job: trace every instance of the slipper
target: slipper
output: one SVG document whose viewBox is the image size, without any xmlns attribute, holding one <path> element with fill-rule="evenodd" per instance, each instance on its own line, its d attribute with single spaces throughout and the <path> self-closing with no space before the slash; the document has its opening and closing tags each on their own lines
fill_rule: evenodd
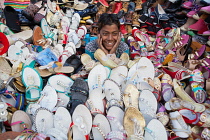
<svg viewBox="0 0 210 140">
<path fill-rule="evenodd" d="M 168 138 L 165 127 L 163 125 L 160 121 L 156 119 L 152 119 L 144 129 L 145 129 L 144 139 L 147 140 L 157 139 L 160 140 L 168 140 Z M 158 130 L 157 128 L 158 126 Z"/>
<path fill-rule="evenodd" d="M 98 140 L 102 140 L 106 139 L 107 134 L 111 131 L 110 125 L 109 122 L 105 116 L 101 114 L 98 114 L 94 117 L 93 122 L 92 128 L 93 138 Z"/>
<path fill-rule="evenodd" d="M 47 0 L 47 6 L 50 10 L 50 11 L 54 13 L 58 10 L 56 10 L 56 5 L 57 5 L 56 1 Z"/>
<path fill-rule="evenodd" d="M 50 28 L 45 18 L 44 17 L 41 21 L 41 28 L 45 38 L 50 38 L 54 36 L 53 34 L 50 34 L 51 32 Z"/>
<path fill-rule="evenodd" d="M 2 55 L 8 51 L 9 46 L 9 42 L 7 38 L 4 34 L 5 33 L 0 32 L 0 55 Z"/>
<path fill-rule="evenodd" d="M 126 109 L 127 108 L 130 106 L 132 106 L 136 108 L 137 109 L 139 109 L 139 101 L 138 99 L 140 95 L 140 93 L 136 87 L 137 86 L 131 85 L 133 84 L 128 84 L 125 89 L 124 92 L 123 97 L 123 101 Z"/>
<path fill-rule="evenodd" d="M 78 13 L 74 13 L 74 15 L 72 17 L 72 22 L 70 26 L 70 30 L 71 29 L 76 31 L 78 28 L 80 21 L 81 18 L 79 14 Z"/>
<path fill-rule="evenodd" d="M 0 72 L 5 73 L 3 74 L 8 74 L 9 76 L 10 72 L 11 74 L 12 68 L 9 63 L 5 58 L 1 57 L 0 58 Z M 2 79 L 4 79 L 2 76 L 0 79 L 4 80 Z M 5 80 L 6 80 L 7 79 L 5 79 Z"/>
<path fill-rule="evenodd" d="M 57 92 L 65 93 L 69 93 L 70 91 L 70 87 L 73 85 L 74 81 L 70 78 L 64 75 L 60 75 L 62 74 L 58 75 L 55 75 L 51 76 L 48 80 L 48 84 L 54 88 Z"/>
<path fill-rule="evenodd" d="M 25 63 L 23 62 L 25 62 L 27 58 L 30 54 L 28 47 L 26 47 L 26 42 L 25 42 L 21 40 L 17 40 L 14 44 L 15 45 L 11 45 L 8 50 L 8 58 L 9 58 L 11 63 L 13 64 L 18 61 L 21 62 Z"/>
<path fill-rule="evenodd" d="M 69 112 L 66 108 L 62 107 L 58 107 L 55 113 L 54 118 L 54 127 L 59 130 L 62 131 L 66 136 L 68 132 L 69 131 L 69 127 L 72 121 L 72 119 Z"/>
<path fill-rule="evenodd" d="M 107 57 L 107 56 L 101 49 L 97 49 L 94 54 L 94 58 L 100 62 L 103 66 L 106 66 L 112 69 L 118 66 L 114 61 Z"/>
<path fill-rule="evenodd" d="M 64 66 L 70 66 L 74 68 L 73 74 L 75 74 L 79 72 L 82 68 L 83 66 L 81 62 L 81 60 L 78 55 L 74 54 L 72 55 L 67 59 L 63 65 Z"/>
<path fill-rule="evenodd" d="M 83 25 L 79 27 L 76 32 L 78 36 L 80 39 L 84 39 L 85 36 L 87 32 L 87 30 L 86 26 Z"/>
<path fill-rule="evenodd" d="M 70 25 L 70 21 L 68 17 L 67 16 L 63 16 L 61 20 L 61 25 L 63 33 L 63 34 L 67 34 L 69 30 Z"/>
<path fill-rule="evenodd" d="M 58 98 L 57 102 L 56 107 L 67 107 L 67 105 L 70 100 L 69 96 L 65 94 L 61 93 L 57 93 Z"/>
<path fill-rule="evenodd" d="M 39 103 L 41 107 L 44 108 L 49 109 L 47 110 L 53 111 L 54 107 L 56 106 L 58 97 L 57 98 L 57 93 L 54 88 L 49 85 L 46 85 L 43 90 L 42 92 L 41 90 L 41 96 L 39 100 L 38 101 L 38 105 Z"/>
<path fill-rule="evenodd" d="M 68 35 L 68 40 L 67 38 L 68 42 L 73 42 L 74 43 L 76 48 L 80 48 L 81 46 L 81 41 L 77 34 L 75 30 L 71 29 L 70 29 L 67 35 Z M 71 27 L 71 26 L 70 25 L 70 27 Z"/>
<path fill-rule="evenodd" d="M 183 100 L 179 98 L 175 98 L 175 97 L 173 98 L 169 101 L 165 103 L 165 108 L 170 111 L 171 110 L 175 110 L 175 111 L 180 109 L 187 108 L 195 111 L 196 112 L 202 112 L 207 108 L 202 104 L 201 104 L 190 101 Z"/>
<path fill-rule="evenodd" d="M 82 78 L 77 78 L 74 82 L 70 89 L 71 97 L 71 99 L 67 106 L 67 108 L 69 111 L 71 115 L 74 111 L 77 105 L 78 106 L 80 104 L 84 104 L 87 100 L 89 93 L 88 85 L 87 81 L 86 81 Z"/>
<path fill-rule="evenodd" d="M 104 114 L 104 104 L 103 100 L 105 96 L 104 95 L 102 91 L 102 88 L 97 88 L 93 90 L 92 91 L 89 95 L 89 97 L 85 104 L 90 111 L 92 115 L 96 116 L 98 114 Z"/>
<path fill-rule="evenodd" d="M 67 140 L 68 139 L 67 135 L 66 135 L 60 130 L 56 128 L 51 128 L 47 130 L 46 135 L 48 137 L 51 139 L 62 140 Z"/>
<path fill-rule="evenodd" d="M 39 74 L 36 70 L 28 66 L 27 66 L 23 69 L 22 74 L 22 81 L 24 85 L 26 88 L 26 92 L 25 94 L 26 100 L 28 103 L 37 101 L 40 97 L 40 90 L 42 89 L 43 83 L 42 79 Z"/>
<path fill-rule="evenodd" d="M 43 108 L 39 108 L 39 109 L 35 111 L 37 112 L 35 112 L 33 121 L 34 123 L 34 128 L 36 132 L 46 134 L 48 130 L 54 127 L 54 121 L 53 114 L 49 111 L 48 110 Z"/>
<path fill-rule="evenodd" d="M 157 101 L 154 95 L 151 91 L 145 90 L 143 90 L 140 95 L 139 98 L 139 109 L 140 111 L 143 115 L 145 119 L 147 125 L 152 119 L 156 118 L 157 106 Z"/>
<path fill-rule="evenodd" d="M 125 131 L 123 125 L 123 123 L 124 111 L 118 107 L 114 106 L 113 106 L 108 110 L 107 114 L 107 118 L 110 124 L 111 128 L 111 132 L 108 133 L 107 138 L 108 139 L 117 139 L 126 140 L 126 136 Z"/>
<path fill-rule="evenodd" d="M 154 66 L 150 59 L 149 59 L 145 57 L 141 57 L 137 64 L 136 69 L 138 72 L 138 77 L 143 80 L 143 78 L 149 78 L 154 79 L 155 69 L 154 71 Z"/>
<path fill-rule="evenodd" d="M 139 78 L 137 77 L 138 71 L 136 70 L 137 64 L 138 63 L 136 63 L 131 66 L 133 67 L 130 67 L 130 68 L 127 75 L 127 79 L 126 83 L 128 84 L 132 84 L 136 85 Z"/>
<path fill-rule="evenodd" d="M 32 123 L 29 117 L 24 111 L 18 110 L 16 111 L 15 111 L 12 117 L 11 125 L 12 131 L 19 132 L 21 132 L 29 130 L 32 128 Z"/>
<path fill-rule="evenodd" d="M 113 80 L 114 80 L 120 87 L 126 78 L 128 74 L 128 68 L 125 66 L 119 66 L 111 70 L 111 73 L 109 78 Z"/>
<path fill-rule="evenodd" d="M 72 8 L 78 10 L 83 10 L 87 8 L 89 4 L 85 2 L 77 0 L 74 0 L 74 4 Z"/>
<path fill-rule="evenodd" d="M 44 47 L 42 46 L 44 46 L 46 41 L 45 40 L 44 36 L 42 35 L 44 35 L 40 26 L 36 25 L 33 30 L 33 44 L 36 45 Z"/>
<path fill-rule="evenodd" d="M 188 138 L 191 133 L 192 133 L 191 131 L 191 127 L 188 125 L 187 125 L 182 116 L 178 111 L 174 111 L 176 112 L 170 112 L 169 114 L 172 126 L 172 130 L 175 132 L 176 136 L 178 136 L 182 138 Z"/>
<path fill-rule="evenodd" d="M 93 69 L 97 64 L 96 61 L 91 58 L 90 55 L 89 55 L 85 53 L 84 52 L 81 56 L 81 61 L 84 66 L 85 66 L 85 70 L 89 71 Z"/>
<path fill-rule="evenodd" d="M 143 139 L 144 129 L 144 128 L 146 125 L 144 118 L 140 111 L 135 107 L 134 107 L 131 106 L 126 109 L 123 122 L 124 126 L 127 136 L 128 139 Z"/>
<path fill-rule="evenodd" d="M 190 83 L 192 90 L 191 95 L 196 102 L 198 103 L 202 103 L 206 100 L 207 94 L 205 90 L 204 89 L 204 77 L 201 71 L 197 69 L 195 69 L 195 71 L 194 69 L 190 75 L 191 76 L 190 79 Z"/>
<path fill-rule="evenodd" d="M 64 50 L 59 58 L 59 60 L 63 65 L 65 63 L 68 58 L 74 54 L 76 54 L 76 47 L 74 43 L 73 42 L 69 42 L 68 45 L 67 43 L 64 49 Z"/>
<path fill-rule="evenodd" d="M 106 79 L 103 84 L 104 91 L 107 101 L 109 101 L 113 99 L 117 100 L 118 101 L 122 101 L 122 93 L 120 89 L 120 87 L 116 82 L 111 79 Z"/>
<path fill-rule="evenodd" d="M 77 106 L 74 111 L 72 117 L 72 122 L 71 126 L 73 130 L 73 139 L 76 140 L 87 140 L 89 139 L 89 135 L 92 127 L 92 117 L 89 110 L 88 111 L 87 107 L 81 104 Z"/>
<path fill-rule="evenodd" d="M 100 87 L 102 87 L 102 85 L 105 79 L 107 78 L 106 71 L 105 67 L 103 65 L 99 64 L 100 65 L 96 65 L 90 72 L 88 76 L 88 82 L 89 92 L 90 92 L 94 89 Z"/>
<path fill-rule="evenodd" d="M 171 79 L 170 75 L 166 74 L 165 73 L 161 79 L 162 93 L 162 94 L 164 101 L 168 102 L 166 101 L 168 101 L 175 96 L 175 93 L 174 92 L 171 83 L 172 85 L 172 77 Z"/>
</svg>

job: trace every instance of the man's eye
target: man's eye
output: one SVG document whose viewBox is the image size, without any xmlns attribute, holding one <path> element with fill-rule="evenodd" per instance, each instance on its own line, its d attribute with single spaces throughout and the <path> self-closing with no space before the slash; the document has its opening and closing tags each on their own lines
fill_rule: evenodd
<svg viewBox="0 0 210 140">
<path fill-rule="evenodd" d="M 113 33 L 113 36 L 117 36 L 119 34 L 117 33 Z"/>
<path fill-rule="evenodd" d="M 103 33 L 104 36 L 107 36 L 109 34 L 107 33 Z"/>
</svg>

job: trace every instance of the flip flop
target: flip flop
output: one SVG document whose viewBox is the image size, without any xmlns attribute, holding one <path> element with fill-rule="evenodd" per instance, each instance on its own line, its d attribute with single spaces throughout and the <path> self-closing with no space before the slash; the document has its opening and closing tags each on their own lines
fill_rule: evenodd
<svg viewBox="0 0 210 140">
<path fill-rule="evenodd" d="M 72 117 L 72 122 L 71 126 L 73 130 L 73 139 L 76 140 L 87 140 L 89 139 L 89 135 L 92 127 L 92 117 L 90 113 L 90 112 L 87 107 L 81 104 L 77 106 L 74 111 Z"/>
<path fill-rule="evenodd" d="M 127 136 L 128 139 L 142 139 L 143 137 L 144 132 L 144 128 L 146 125 L 144 118 L 142 114 L 137 108 L 131 106 L 126 109 L 123 122 L 124 122 L 124 126 Z"/>
<path fill-rule="evenodd" d="M 81 41 L 77 34 L 75 30 L 71 29 L 70 29 L 67 35 L 68 35 L 68 42 L 73 42 L 74 43 L 76 48 L 80 48 L 81 46 Z M 70 27 L 71 27 L 71 26 L 70 25 Z"/>
<path fill-rule="evenodd" d="M 124 111 L 118 107 L 114 106 L 113 106 L 108 110 L 107 114 L 107 118 L 110 124 L 111 128 L 111 132 L 108 133 L 107 138 L 108 139 L 118 139 L 125 140 L 126 138 L 125 129 L 124 131 L 123 123 Z"/>
<path fill-rule="evenodd" d="M 125 89 L 124 92 L 123 97 L 123 101 L 126 109 L 127 108 L 130 106 L 132 106 L 138 109 L 139 109 L 139 101 L 138 99 L 140 95 L 140 93 L 136 87 L 137 86 L 131 85 L 133 84 L 128 84 Z"/>
<path fill-rule="evenodd" d="M 69 96 L 65 94 L 61 93 L 57 93 L 58 98 L 57 102 L 56 107 L 67 107 L 67 105 L 70 100 Z"/>
<path fill-rule="evenodd" d="M 156 98 L 152 92 L 147 90 L 143 90 L 140 95 L 139 98 L 139 107 L 140 111 L 143 115 L 145 119 L 147 125 L 152 119 L 156 118 L 157 106 L 157 102 Z"/>
<path fill-rule="evenodd" d="M 97 88 L 93 90 L 92 91 L 89 95 L 89 97 L 85 104 L 90 111 L 93 116 L 94 114 L 94 116 L 98 114 L 104 114 L 104 104 L 103 100 L 105 96 L 104 95 L 102 91 L 102 88 Z"/>
<path fill-rule="evenodd" d="M 42 79 L 39 74 L 36 70 L 28 66 L 27 66 L 23 69 L 22 74 L 22 81 L 24 85 L 26 88 L 26 92 L 25 94 L 26 100 L 28 103 L 37 101 L 40 97 L 40 90 L 42 89 L 43 83 Z"/>
<path fill-rule="evenodd" d="M 74 81 L 70 78 L 64 75 L 55 75 L 51 76 L 48 80 L 48 84 L 54 88 L 57 92 L 65 93 L 69 93 L 70 91 L 70 87 L 73 85 Z"/>
<path fill-rule="evenodd" d="M 104 81 L 103 88 L 104 86 L 104 91 L 107 101 L 109 101 L 113 99 L 120 101 L 122 101 L 122 93 L 120 89 L 120 87 L 116 82 L 111 79 L 107 79 Z"/>
<path fill-rule="evenodd" d="M 160 121 L 156 119 L 152 119 L 145 128 L 145 130 L 144 139 L 147 140 L 159 139 L 160 140 L 168 140 L 168 138 L 165 127 L 163 125 Z M 158 130 L 157 128 L 158 126 Z"/>
<path fill-rule="evenodd" d="M 111 73 L 109 78 L 113 80 L 114 80 L 120 87 L 122 84 L 125 80 L 127 76 L 128 72 L 128 68 L 125 66 L 119 66 L 111 70 Z"/>
<path fill-rule="evenodd" d="M 72 120 L 71 116 L 69 112 L 66 108 L 62 107 L 58 107 L 55 113 L 54 118 L 54 127 L 62 132 L 63 132 L 66 136 L 69 130 L 69 127 L 72 122 Z"/>
<path fill-rule="evenodd" d="M 47 110 L 53 111 L 54 107 L 56 106 L 58 97 L 57 98 L 57 93 L 54 88 L 49 85 L 46 85 L 42 91 L 41 92 L 41 96 L 39 100 L 38 101 L 38 105 L 39 103 L 41 107 L 44 108 L 49 109 Z"/>
<path fill-rule="evenodd" d="M 138 77 L 143 80 L 143 78 L 149 78 L 154 79 L 155 72 L 153 62 L 152 64 L 151 60 L 145 57 L 141 57 L 137 64 L 136 69 L 138 72 Z"/>
<path fill-rule="evenodd" d="M 78 36 L 80 39 L 84 39 L 85 36 L 87 32 L 87 30 L 86 26 L 83 25 L 79 27 L 76 32 Z"/>
<path fill-rule="evenodd" d="M 11 45 L 8 50 L 8 58 L 9 58 L 11 63 L 13 64 L 18 61 L 20 62 L 24 62 L 23 63 L 27 60 L 26 59 L 30 54 L 29 50 L 26 46 L 26 42 L 20 41 L 22 40 L 17 40 L 14 45 Z"/>
<path fill-rule="evenodd" d="M 1 112 L 0 117 L 0 121 L 3 122 L 7 121 L 8 110 L 7 112 L 8 105 L 4 102 L 0 102 L 0 107 L 1 105 L 0 112 Z"/>
<path fill-rule="evenodd" d="M 12 131 L 19 132 L 21 132 L 29 130 L 32 128 L 32 123 L 29 117 L 24 111 L 18 110 L 16 111 L 15 111 L 12 117 L 11 125 Z"/>
<path fill-rule="evenodd" d="M 111 130 L 109 122 L 105 116 L 101 114 L 97 114 L 94 118 L 92 128 L 93 138 L 98 140 L 102 140 L 106 139 L 107 134 L 108 134 Z"/>
<path fill-rule="evenodd" d="M 77 106 L 80 104 L 84 104 L 87 100 L 89 94 L 88 85 L 87 81 L 86 81 L 82 78 L 78 78 L 74 81 L 73 85 L 72 85 L 70 90 L 71 94 L 71 99 L 67 106 L 68 111 L 69 109 L 70 114 L 72 114 Z"/>
<path fill-rule="evenodd" d="M 88 80 L 89 92 L 90 92 L 94 89 L 100 87 L 102 87 L 102 85 L 104 81 L 107 77 L 106 72 L 106 70 L 103 65 L 99 64 L 100 65 L 96 65 L 90 72 L 88 76 Z"/>
<path fill-rule="evenodd" d="M 34 128 L 36 132 L 46 134 L 48 130 L 54 127 L 54 121 L 53 114 L 49 111 L 48 110 L 43 108 L 39 108 L 38 111 L 37 109 L 34 115 L 34 119 L 33 117 L 34 121 L 33 120 L 34 124 Z"/>
</svg>

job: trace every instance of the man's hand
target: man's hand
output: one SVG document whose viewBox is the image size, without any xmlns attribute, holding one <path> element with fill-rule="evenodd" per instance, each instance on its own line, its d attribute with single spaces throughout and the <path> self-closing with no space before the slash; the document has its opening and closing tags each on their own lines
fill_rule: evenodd
<svg viewBox="0 0 210 140">
<path fill-rule="evenodd" d="M 102 37 L 101 39 L 100 34 L 98 34 L 98 37 L 97 42 L 99 46 L 99 47 L 103 52 L 104 50 L 104 52 L 107 56 L 108 52 L 104 47 L 102 44 Z"/>
</svg>

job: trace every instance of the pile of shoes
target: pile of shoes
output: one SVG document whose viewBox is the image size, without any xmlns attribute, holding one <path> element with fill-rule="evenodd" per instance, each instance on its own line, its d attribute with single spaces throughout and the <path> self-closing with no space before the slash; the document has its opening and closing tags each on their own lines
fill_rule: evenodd
<svg viewBox="0 0 210 140">
<path fill-rule="evenodd" d="M 13 1 L 5 0 L 0 2 L 0 139 L 4 140 L 8 139 L 59 140 L 87 140 L 91 139 L 98 140 L 112 140 L 116 139 L 125 140 L 143 139 L 148 140 L 201 139 L 210 140 L 210 32 L 209 28 L 210 18 L 210 2 L 206 0 L 116 0 L 86 0 L 82 1 L 76 0 L 17 0 Z M 122 40 L 130 47 L 130 54 L 124 53 L 118 58 L 113 54 L 106 55 L 100 48 L 94 52 L 94 61 L 85 51 L 85 46 L 91 41 L 97 39 L 98 29 L 98 21 L 102 13 L 115 14 L 120 23 L 120 30 L 122 34 Z"/>
</svg>

